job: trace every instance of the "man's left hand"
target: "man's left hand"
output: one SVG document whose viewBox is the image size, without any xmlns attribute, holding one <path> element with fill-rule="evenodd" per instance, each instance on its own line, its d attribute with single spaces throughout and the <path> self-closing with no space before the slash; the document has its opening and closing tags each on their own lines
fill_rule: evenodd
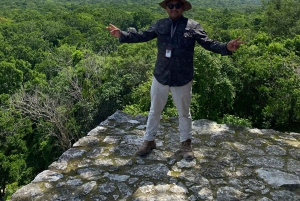
<svg viewBox="0 0 300 201">
<path fill-rule="evenodd" d="M 236 51 L 242 43 L 243 44 L 245 43 L 242 41 L 240 41 L 241 37 L 239 37 L 235 39 L 228 42 L 226 47 L 227 47 L 228 50 L 234 52 L 232 51 Z"/>
</svg>

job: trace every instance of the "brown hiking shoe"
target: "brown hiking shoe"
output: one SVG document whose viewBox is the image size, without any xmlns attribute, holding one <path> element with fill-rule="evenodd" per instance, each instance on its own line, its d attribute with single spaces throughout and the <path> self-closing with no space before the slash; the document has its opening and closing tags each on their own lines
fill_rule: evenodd
<svg viewBox="0 0 300 201">
<path fill-rule="evenodd" d="M 151 152 L 153 148 L 154 149 L 156 148 L 156 144 L 155 141 L 149 141 L 145 140 L 143 144 L 139 147 L 139 149 L 136 154 L 140 156 L 145 156 Z"/>
<path fill-rule="evenodd" d="M 189 139 L 181 143 L 181 151 L 184 159 L 188 161 L 192 160 L 194 159 L 194 155 L 191 145 L 191 140 Z"/>
</svg>

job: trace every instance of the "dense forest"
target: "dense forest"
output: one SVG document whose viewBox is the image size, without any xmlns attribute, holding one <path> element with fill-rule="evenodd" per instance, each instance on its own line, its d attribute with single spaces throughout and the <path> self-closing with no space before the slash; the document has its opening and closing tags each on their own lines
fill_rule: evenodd
<svg viewBox="0 0 300 201">
<path fill-rule="evenodd" d="M 45 169 L 75 142 L 117 110 L 122 110 L 133 115 L 147 115 L 150 105 L 150 97 L 149 92 L 156 55 L 156 41 L 132 44 L 120 44 L 118 40 L 112 37 L 105 28 L 111 22 L 123 30 L 133 27 L 140 31 L 144 30 L 158 19 L 167 17 L 166 12 L 157 5 L 161 1 L 143 0 L 1 0 L 0 6 L 0 200 L 8 200 L 17 189 L 31 181 L 35 175 Z M 229 123 L 261 128 L 269 128 L 299 132 L 300 114 L 300 0 L 190 0 L 194 8 L 183 15 L 199 22 L 211 38 L 224 43 L 239 36 L 247 43 L 231 56 L 221 56 L 207 51 L 198 45 L 195 49 L 194 65 L 195 69 L 193 88 L 192 113 L 193 119 L 208 119 L 223 123 Z M 164 117 L 177 116 L 171 98 L 163 112 Z"/>
</svg>

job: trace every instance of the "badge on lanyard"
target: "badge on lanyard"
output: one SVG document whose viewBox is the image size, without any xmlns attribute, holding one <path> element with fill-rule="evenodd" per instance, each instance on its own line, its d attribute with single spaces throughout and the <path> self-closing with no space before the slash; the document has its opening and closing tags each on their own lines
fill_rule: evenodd
<svg viewBox="0 0 300 201">
<path fill-rule="evenodd" d="M 167 47 L 166 48 L 165 57 L 167 58 L 171 58 L 172 56 L 172 50 L 173 48 L 169 46 Z M 171 37 L 170 42 L 171 42 L 174 35 L 177 27 L 177 22 L 174 28 L 173 26 L 174 26 L 172 22 L 171 29 Z"/>
<path fill-rule="evenodd" d="M 172 47 L 167 47 L 166 50 L 165 57 L 167 58 L 171 58 L 172 56 Z"/>
</svg>

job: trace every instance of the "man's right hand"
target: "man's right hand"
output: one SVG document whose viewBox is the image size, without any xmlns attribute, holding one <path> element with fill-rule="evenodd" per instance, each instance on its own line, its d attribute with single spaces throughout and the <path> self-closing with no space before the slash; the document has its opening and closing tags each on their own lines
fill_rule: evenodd
<svg viewBox="0 0 300 201">
<path fill-rule="evenodd" d="M 109 24 L 109 26 L 105 28 L 109 31 L 110 31 L 110 34 L 115 37 L 118 38 L 122 37 L 121 36 L 121 30 L 112 24 Z"/>
</svg>

